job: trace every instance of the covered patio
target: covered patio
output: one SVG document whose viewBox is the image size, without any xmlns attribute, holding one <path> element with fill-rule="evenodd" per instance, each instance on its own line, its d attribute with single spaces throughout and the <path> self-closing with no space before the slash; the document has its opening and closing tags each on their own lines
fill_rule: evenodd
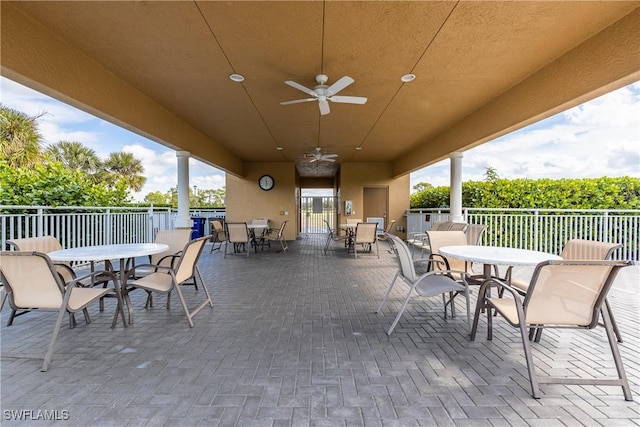
<svg viewBox="0 0 640 427">
<path fill-rule="evenodd" d="M 400 304 L 400 291 L 395 291 L 382 313 L 373 313 L 398 266 L 382 242 L 381 257 L 363 256 L 356 260 L 337 245 L 324 256 L 322 236 L 307 235 L 290 242 L 290 251 L 284 254 L 269 250 L 251 257 L 227 257 L 206 247 L 199 264 L 214 300 L 214 309 L 206 309 L 195 318 L 195 327 L 190 329 L 175 297 L 171 311 L 164 308 L 164 297 L 157 297 L 154 309 L 144 310 L 144 292 L 133 293 L 135 325 L 110 329 L 114 304 L 109 300 L 104 314 L 93 307 L 91 325 L 80 320 L 77 329 L 63 328 L 49 372 L 40 373 L 41 361 L 30 359 L 1 359 L 3 425 L 19 425 L 18 415 L 35 417 L 39 411 L 56 411 L 61 420 L 54 423 L 74 425 L 279 426 L 556 425 L 637 425 L 640 418 L 640 349 L 639 266 L 628 267 L 619 276 L 609 296 L 625 341 L 619 346 L 636 402 L 626 402 L 619 387 L 569 386 L 541 386 L 542 399 L 531 398 L 519 332 L 497 319 L 492 342 L 486 340 L 483 322 L 476 342 L 470 342 L 465 316 L 443 319 L 440 298 L 414 300 L 390 338 L 385 333 Z M 547 331 L 540 343 L 534 345 L 538 368 L 545 373 L 576 376 L 611 375 L 614 369 L 602 327 L 591 331 Z M 6 327 L 7 307 L 2 312 L 2 352 L 44 352 L 56 314 L 34 312 L 18 318 L 12 327 Z"/>
</svg>

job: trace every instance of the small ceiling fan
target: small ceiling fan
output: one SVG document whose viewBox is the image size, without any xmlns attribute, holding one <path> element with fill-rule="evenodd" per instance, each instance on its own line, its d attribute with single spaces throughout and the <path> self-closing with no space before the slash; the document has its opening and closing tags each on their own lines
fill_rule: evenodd
<svg viewBox="0 0 640 427">
<path fill-rule="evenodd" d="M 367 101 L 367 97 L 351 96 L 341 96 L 336 94 L 354 82 L 354 79 L 348 76 L 344 76 L 330 86 L 327 86 L 328 76 L 321 74 L 315 77 L 318 84 L 312 90 L 293 81 L 285 81 L 286 84 L 303 92 L 311 96 L 310 98 L 281 102 L 281 105 L 286 105 L 314 101 L 318 101 L 321 115 L 325 115 L 330 113 L 329 101 L 340 103 L 363 104 Z"/>
<path fill-rule="evenodd" d="M 315 151 L 309 154 L 305 154 L 305 158 L 310 158 L 309 163 L 317 162 L 322 161 L 331 162 L 335 162 L 335 158 L 339 156 L 336 154 L 322 153 L 322 147 L 315 147 Z"/>
</svg>

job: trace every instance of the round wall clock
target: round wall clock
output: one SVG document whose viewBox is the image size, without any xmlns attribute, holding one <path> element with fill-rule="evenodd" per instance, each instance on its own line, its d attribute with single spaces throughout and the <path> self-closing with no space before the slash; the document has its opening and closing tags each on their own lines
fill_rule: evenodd
<svg viewBox="0 0 640 427">
<path fill-rule="evenodd" d="M 259 182 L 259 187 L 263 190 L 267 191 L 271 190 L 274 186 L 275 182 L 272 176 L 268 175 L 264 175 L 260 177 Z"/>
</svg>

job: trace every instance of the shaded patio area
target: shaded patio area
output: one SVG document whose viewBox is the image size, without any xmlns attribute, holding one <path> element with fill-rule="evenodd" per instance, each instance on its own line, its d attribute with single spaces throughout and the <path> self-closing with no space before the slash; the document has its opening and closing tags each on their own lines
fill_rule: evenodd
<svg viewBox="0 0 640 427">
<path fill-rule="evenodd" d="M 485 426 L 640 425 L 640 397 L 640 265 L 624 269 L 608 295 L 625 341 L 619 346 L 636 402 L 624 402 L 621 387 L 541 385 L 542 399 L 532 399 L 519 333 L 500 319 L 495 322 L 493 341 L 486 341 L 485 321 L 481 321 L 477 341 L 469 342 L 466 316 L 443 319 L 441 298 L 413 299 L 391 337 L 384 334 L 400 306 L 400 285 L 381 313 L 373 313 L 397 269 L 395 257 L 386 251 L 386 243 L 381 242 L 379 257 L 363 255 L 356 260 L 339 246 L 323 255 L 324 237 L 308 235 L 290 243 L 288 254 L 276 253 L 275 248 L 261 253 L 223 258 L 219 251 L 209 254 L 210 243 L 204 249 L 199 264 L 215 303 L 213 309 L 205 308 L 195 319 L 195 328 L 189 328 L 176 296 L 172 297 L 172 310 L 166 310 L 164 296 L 155 296 L 155 307 L 144 310 L 145 294 L 139 290 L 132 294 L 136 323 L 128 328 L 109 329 L 115 302 L 107 301 L 104 314 L 93 308 L 91 325 L 86 325 L 80 315 L 76 331 L 63 326 L 49 372 L 40 373 L 41 360 L 3 358 L 1 362 L 2 425 L 25 424 L 12 415 L 22 411 L 58 411 L 64 420 L 52 422 L 32 421 L 38 425 L 189 426 L 206 425 L 237 426 L 377 426 L 462 425 Z M 592 331 L 546 330 L 541 342 L 533 345 L 538 369 L 555 375 L 584 376 L 615 374 L 603 327 Z M 44 352 L 56 319 L 53 313 L 31 313 L 16 319 L 13 326 L 5 327 L 9 309 L 2 310 L 2 352 Z M 185 290 L 187 299 L 195 291 Z"/>
</svg>

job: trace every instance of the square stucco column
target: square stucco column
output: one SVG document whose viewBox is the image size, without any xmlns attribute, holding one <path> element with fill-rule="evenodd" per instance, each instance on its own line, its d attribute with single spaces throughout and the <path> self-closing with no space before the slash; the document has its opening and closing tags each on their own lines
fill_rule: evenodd
<svg viewBox="0 0 640 427">
<path fill-rule="evenodd" d="M 463 222 L 464 220 L 462 212 L 462 162 L 463 154 L 460 152 L 455 152 L 450 154 L 450 209 L 451 221 L 456 222 Z"/>
</svg>

